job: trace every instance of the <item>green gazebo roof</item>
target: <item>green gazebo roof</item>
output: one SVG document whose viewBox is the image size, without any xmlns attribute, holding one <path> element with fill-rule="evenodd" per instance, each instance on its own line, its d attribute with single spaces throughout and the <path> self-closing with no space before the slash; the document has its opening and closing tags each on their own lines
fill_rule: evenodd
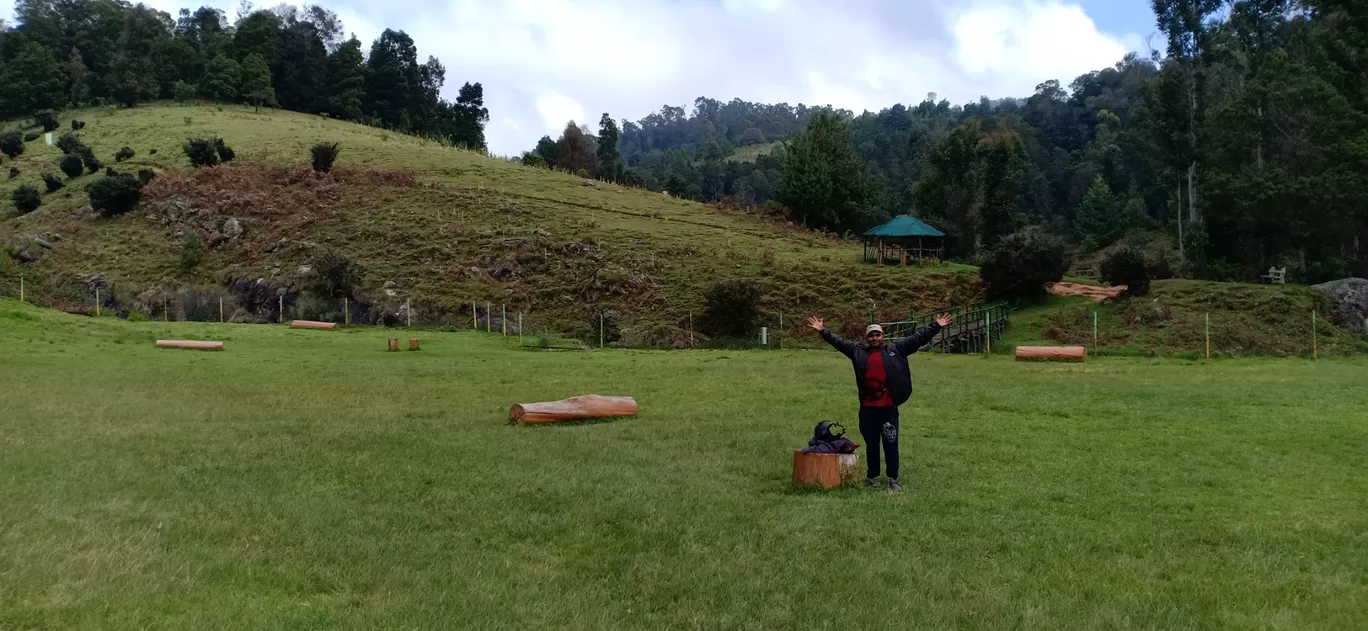
<svg viewBox="0 0 1368 631">
<path fill-rule="evenodd" d="M 871 237 L 945 237 L 944 233 L 931 226 L 908 215 L 900 215 L 889 222 L 869 230 L 864 236 Z"/>
</svg>

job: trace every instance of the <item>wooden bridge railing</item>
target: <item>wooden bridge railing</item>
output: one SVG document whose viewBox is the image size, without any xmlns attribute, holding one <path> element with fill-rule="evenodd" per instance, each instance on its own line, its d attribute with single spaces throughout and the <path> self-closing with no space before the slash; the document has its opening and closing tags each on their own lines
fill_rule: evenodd
<svg viewBox="0 0 1368 631">
<path fill-rule="evenodd" d="M 908 336 L 921 326 L 932 321 L 938 314 L 947 313 L 953 316 L 954 322 L 939 333 L 928 346 L 949 353 L 979 353 L 986 349 L 990 339 L 999 339 L 1009 326 L 1011 309 L 1007 302 L 962 306 L 920 315 L 912 315 L 907 321 L 880 323 L 885 331 L 885 336 L 891 339 L 901 339 Z"/>
</svg>

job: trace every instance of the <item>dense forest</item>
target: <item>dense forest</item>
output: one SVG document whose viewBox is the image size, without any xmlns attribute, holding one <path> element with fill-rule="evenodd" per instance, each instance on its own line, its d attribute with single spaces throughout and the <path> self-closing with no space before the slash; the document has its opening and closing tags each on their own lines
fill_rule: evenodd
<svg viewBox="0 0 1368 631">
<path fill-rule="evenodd" d="M 1175 274 L 1214 279 L 1252 279 L 1271 266 L 1287 267 L 1291 277 L 1314 282 L 1368 271 L 1368 3 L 1357 0 L 1152 0 L 1165 47 L 1148 58 L 1132 54 L 1113 66 L 1075 78 L 1068 86 L 1048 80 L 1028 96 L 954 105 L 930 95 L 924 102 L 860 114 L 825 108 L 697 99 L 691 111 L 669 106 L 635 123 L 602 117 L 598 136 L 572 122 L 559 139 L 544 138 L 522 161 L 649 187 L 696 200 L 772 206 L 811 227 L 856 234 L 900 212 L 918 216 L 948 232 L 958 257 L 972 261 L 1005 236 L 1029 228 L 1067 237 L 1084 257 L 1122 240 L 1147 241 Z"/>
<path fill-rule="evenodd" d="M 0 29 L 0 118 L 30 116 L 39 111 L 93 105 L 130 106 L 159 99 L 206 100 L 271 106 L 385 127 L 484 151 L 484 125 L 488 119 L 480 83 L 463 84 L 454 103 L 440 97 L 446 70 L 435 57 L 419 63 L 414 41 L 402 31 L 385 30 L 367 51 L 356 37 L 344 38 L 344 26 L 336 14 L 320 6 L 281 4 L 269 10 L 255 10 L 245 1 L 233 22 L 220 10 L 204 7 L 192 12 L 183 8 L 177 17 L 123 0 L 18 0 L 15 6 L 16 24 Z"/>
</svg>

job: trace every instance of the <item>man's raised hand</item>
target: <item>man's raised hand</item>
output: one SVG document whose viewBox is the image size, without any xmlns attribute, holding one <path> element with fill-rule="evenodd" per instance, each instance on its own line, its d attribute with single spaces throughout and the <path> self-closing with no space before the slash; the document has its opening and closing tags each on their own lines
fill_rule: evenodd
<svg viewBox="0 0 1368 631">
<path fill-rule="evenodd" d="M 935 318 L 935 322 L 942 327 L 947 326 L 953 322 L 953 317 L 949 314 L 941 314 Z"/>
<path fill-rule="evenodd" d="M 824 320 L 820 318 L 816 317 L 809 317 L 808 321 L 808 325 L 813 329 L 819 332 L 821 332 L 825 330 Z"/>
</svg>

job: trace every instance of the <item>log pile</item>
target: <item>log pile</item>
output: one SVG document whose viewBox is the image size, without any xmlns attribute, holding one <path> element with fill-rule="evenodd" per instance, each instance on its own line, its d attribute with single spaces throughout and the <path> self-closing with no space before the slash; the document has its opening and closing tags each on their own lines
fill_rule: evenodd
<svg viewBox="0 0 1368 631">
<path fill-rule="evenodd" d="M 1048 361 L 1083 361 L 1087 355 L 1086 347 L 1080 346 L 1056 347 L 1044 347 L 1020 346 L 1016 349 L 1016 360 Z"/>
</svg>

